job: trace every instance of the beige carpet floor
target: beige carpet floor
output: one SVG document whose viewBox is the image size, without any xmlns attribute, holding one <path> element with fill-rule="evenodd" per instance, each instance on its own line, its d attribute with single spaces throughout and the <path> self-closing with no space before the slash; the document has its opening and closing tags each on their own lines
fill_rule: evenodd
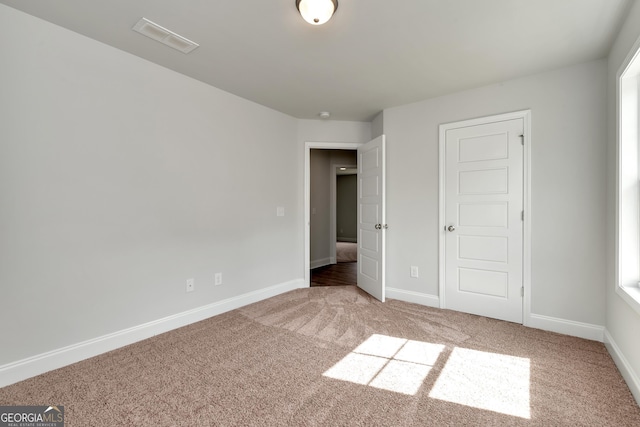
<svg viewBox="0 0 640 427">
<path fill-rule="evenodd" d="M 354 287 L 319 287 L 293 291 L 1 389 L 0 405 L 64 405 L 67 426 L 465 426 L 640 426 L 640 410 L 602 343 L 527 328 L 516 324 L 391 300 L 381 304 Z"/>
</svg>

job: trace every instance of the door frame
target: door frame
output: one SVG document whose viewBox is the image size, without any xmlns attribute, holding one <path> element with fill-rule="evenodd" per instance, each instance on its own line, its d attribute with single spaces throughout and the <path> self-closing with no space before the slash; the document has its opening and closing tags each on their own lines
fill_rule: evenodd
<svg viewBox="0 0 640 427">
<path fill-rule="evenodd" d="M 310 155 L 311 149 L 320 149 L 355 150 L 365 143 L 353 142 L 305 142 L 304 163 L 304 220 L 303 224 L 304 232 L 304 279 L 306 288 L 310 286 Z"/>
<path fill-rule="evenodd" d="M 524 289 L 523 302 L 523 326 L 529 326 L 531 315 L 531 218 L 532 214 L 531 203 L 531 148 L 532 144 L 531 125 L 531 109 L 513 112 L 442 124 L 439 127 L 439 219 L 438 223 L 439 249 L 439 298 L 440 308 L 446 308 L 445 282 L 445 234 L 444 230 L 445 224 L 445 172 L 445 139 L 447 131 L 456 128 L 473 126 L 515 119 L 523 119 L 524 136 L 523 179 L 523 207 L 524 211 L 523 232 L 523 285 Z"/>
</svg>

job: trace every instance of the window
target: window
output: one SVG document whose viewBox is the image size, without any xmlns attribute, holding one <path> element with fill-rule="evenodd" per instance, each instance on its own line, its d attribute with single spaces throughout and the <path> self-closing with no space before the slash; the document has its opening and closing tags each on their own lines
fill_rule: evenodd
<svg viewBox="0 0 640 427">
<path fill-rule="evenodd" d="M 640 38 L 621 67 L 617 77 L 617 133 L 618 155 L 617 172 L 618 172 L 616 237 L 617 243 L 616 261 L 617 265 L 616 292 L 640 313 L 640 171 L 639 128 L 640 118 L 639 114 L 640 84 Z"/>
</svg>

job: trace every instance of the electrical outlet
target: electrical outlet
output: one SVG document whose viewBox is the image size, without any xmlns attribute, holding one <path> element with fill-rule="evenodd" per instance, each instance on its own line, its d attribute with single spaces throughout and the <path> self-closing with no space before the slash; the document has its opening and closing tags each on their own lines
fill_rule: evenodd
<svg viewBox="0 0 640 427">
<path fill-rule="evenodd" d="M 215 276 L 215 280 L 214 282 L 215 286 L 222 285 L 222 273 L 216 273 Z"/>
<path fill-rule="evenodd" d="M 419 276 L 418 267 L 416 266 L 411 266 L 410 270 L 410 274 L 412 278 L 418 278 Z"/>
<path fill-rule="evenodd" d="M 191 279 L 187 279 L 186 284 L 186 292 L 193 292 L 195 288 L 195 281 L 192 277 Z"/>
</svg>

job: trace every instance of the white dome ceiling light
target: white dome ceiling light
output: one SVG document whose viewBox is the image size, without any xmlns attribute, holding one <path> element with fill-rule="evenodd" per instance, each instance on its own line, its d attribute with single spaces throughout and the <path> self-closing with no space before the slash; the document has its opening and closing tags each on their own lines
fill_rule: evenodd
<svg viewBox="0 0 640 427">
<path fill-rule="evenodd" d="M 321 25 L 327 22 L 334 14 L 338 7 L 338 0 L 296 0 L 296 6 L 304 20 L 313 25 Z"/>
</svg>

